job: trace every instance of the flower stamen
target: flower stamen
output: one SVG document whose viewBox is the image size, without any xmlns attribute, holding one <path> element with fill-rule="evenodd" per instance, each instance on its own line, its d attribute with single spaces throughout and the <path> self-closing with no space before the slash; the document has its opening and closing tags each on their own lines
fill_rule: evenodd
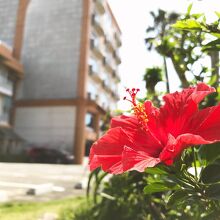
<svg viewBox="0 0 220 220">
<path fill-rule="evenodd" d="M 124 97 L 124 100 L 130 101 L 133 106 L 133 109 L 134 113 L 137 117 L 139 121 L 139 123 L 142 129 L 147 130 L 148 130 L 147 121 L 148 123 L 148 117 L 145 111 L 144 105 L 141 103 L 137 103 L 136 101 L 136 97 L 137 93 L 141 90 L 139 89 L 131 88 L 133 89 L 126 89 L 126 92 L 130 94 L 131 99 L 129 99 L 126 97 Z"/>
</svg>

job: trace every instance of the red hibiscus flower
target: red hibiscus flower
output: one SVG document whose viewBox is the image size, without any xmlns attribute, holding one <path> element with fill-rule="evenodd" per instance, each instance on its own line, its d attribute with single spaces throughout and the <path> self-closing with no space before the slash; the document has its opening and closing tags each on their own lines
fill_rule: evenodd
<svg viewBox="0 0 220 220">
<path fill-rule="evenodd" d="M 89 164 L 91 171 L 100 166 L 106 172 L 118 174 L 131 170 L 136 170 L 142 173 L 148 167 L 152 167 L 162 162 L 170 166 L 176 157 L 180 155 L 183 150 L 193 145 L 208 144 L 220 141 L 220 105 L 207 108 L 200 110 L 197 105 L 209 94 L 216 91 L 215 89 L 203 83 L 199 83 L 196 87 L 190 87 L 179 92 L 168 94 L 163 97 L 164 105 L 159 108 L 154 107 L 150 101 L 147 101 L 142 104 L 137 104 L 135 100 L 138 89 L 127 90 L 131 96 L 131 101 L 133 105 L 133 115 L 129 116 L 123 115 L 112 119 L 110 130 L 91 147 Z"/>
</svg>

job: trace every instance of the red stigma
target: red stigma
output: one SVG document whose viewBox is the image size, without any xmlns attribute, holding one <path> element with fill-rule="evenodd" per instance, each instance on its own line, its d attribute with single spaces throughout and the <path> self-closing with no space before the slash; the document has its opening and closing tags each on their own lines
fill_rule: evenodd
<svg viewBox="0 0 220 220">
<path fill-rule="evenodd" d="M 124 97 L 123 100 L 126 100 L 132 103 L 133 107 L 134 106 L 138 105 L 136 103 L 136 97 L 137 93 L 141 90 L 137 88 L 138 89 L 133 88 L 131 89 L 127 88 L 126 91 L 129 95 L 130 95 L 131 99 L 127 99 L 127 97 Z"/>
</svg>

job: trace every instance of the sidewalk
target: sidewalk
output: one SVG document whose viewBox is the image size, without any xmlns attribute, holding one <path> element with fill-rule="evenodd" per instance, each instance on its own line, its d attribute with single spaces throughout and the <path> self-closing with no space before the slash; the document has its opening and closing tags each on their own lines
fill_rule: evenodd
<svg viewBox="0 0 220 220">
<path fill-rule="evenodd" d="M 34 164 L 12 163 L 0 163 L 0 202 L 12 201 L 47 201 L 55 199 L 58 199 L 70 196 L 77 196 L 85 194 L 85 190 L 89 173 L 87 164 L 89 159 L 85 158 L 83 165 L 68 165 L 46 164 Z"/>
</svg>

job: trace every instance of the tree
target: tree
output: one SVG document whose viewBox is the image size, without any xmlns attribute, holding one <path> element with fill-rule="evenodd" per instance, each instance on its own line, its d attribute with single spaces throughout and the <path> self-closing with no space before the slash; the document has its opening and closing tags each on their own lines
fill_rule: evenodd
<svg viewBox="0 0 220 220">
<path fill-rule="evenodd" d="M 209 40 L 209 42 L 201 45 L 201 51 L 204 52 L 208 52 L 206 53 L 210 56 L 211 62 L 211 74 L 209 82 L 210 85 L 216 87 L 214 88 L 218 88 L 217 91 L 219 91 L 219 84 L 220 80 L 219 71 L 219 62 L 220 40 L 220 14 L 219 12 L 215 12 L 218 18 L 217 20 L 210 24 L 208 24 L 207 25 L 205 16 L 201 14 L 201 15 L 196 17 L 184 19 L 178 21 L 173 25 L 172 26 L 178 30 L 183 30 L 188 32 L 189 33 L 194 32 L 196 31 L 205 34 L 203 33 L 210 35 L 216 39 L 212 40 Z M 220 96 L 216 93 L 212 95 L 211 95 L 207 101 L 207 105 L 213 105 L 218 101 L 220 100 Z"/>
<path fill-rule="evenodd" d="M 153 13 L 155 12 L 150 12 L 151 16 L 153 17 L 154 25 L 147 28 L 146 32 L 148 34 L 153 32 L 157 36 L 151 36 L 145 39 L 145 41 L 147 45 L 148 50 L 150 50 L 155 46 L 154 44 L 156 39 L 164 39 L 165 35 L 168 30 L 168 26 L 173 23 L 175 23 L 179 16 L 178 14 L 174 12 L 170 14 L 168 14 L 164 11 L 160 9 L 158 10 L 158 14 Z M 161 55 L 163 56 L 164 69 L 166 81 L 167 92 L 171 91 L 170 90 L 169 85 L 169 81 L 167 68 L 166 57 L 165 55 Z"/>
<path fill-rule="evenodd" d="M 162 81 L 162 69 L 159 67 L 153 67 L 151 68 L 147 68 L 145 73 L 144 78 L 143 78 L 146 84 L 146 88 L 148 92 L 148 98 L 152 98 L 151 99 L 157 107 L 159 104 L 159 100 L 157 94 L 155 90 L 155 87 L 158 82 Z"/>
<path fill-rule="evenodd" d="M 203 55 L 203 51 L 196 51 L 196 49 L 201 48 L 204 37 L 204 33 L 201 31 L 188 32 L 185 30 L 178 29 L 175 30 L 170 26 L 174 23 L 180 18 L 180 15 L 174 12 L 168 13 L 160 9 L 157 14 L 151 12 L 154 21 L 154 25 L 146 29 L 147 34 L 147 38 L 145 39 L 147 47 L 150 50 L 154 48 L 163 58 L 164 62 L 165 71 L 167 86 L 167 91 L 169 90 L 168 77 L 166 65 L 166 59 L 169 58 L 172 62 L 178 76 L 181 82 L 181 86 L 184 88 L 189 86 L 190 84 L 186 77 L 185 72 L 190 71 L 196 79 L 196 73 L 193 72 L 193 64 L 200 59 Z M 197 18 L 202 15 L 190 15 L 191 6 L 190 6 L 187 13 L 183 19 L 192 18 Z M 205 68 L 202 69 L 205 70 Z"/>
</svg>

